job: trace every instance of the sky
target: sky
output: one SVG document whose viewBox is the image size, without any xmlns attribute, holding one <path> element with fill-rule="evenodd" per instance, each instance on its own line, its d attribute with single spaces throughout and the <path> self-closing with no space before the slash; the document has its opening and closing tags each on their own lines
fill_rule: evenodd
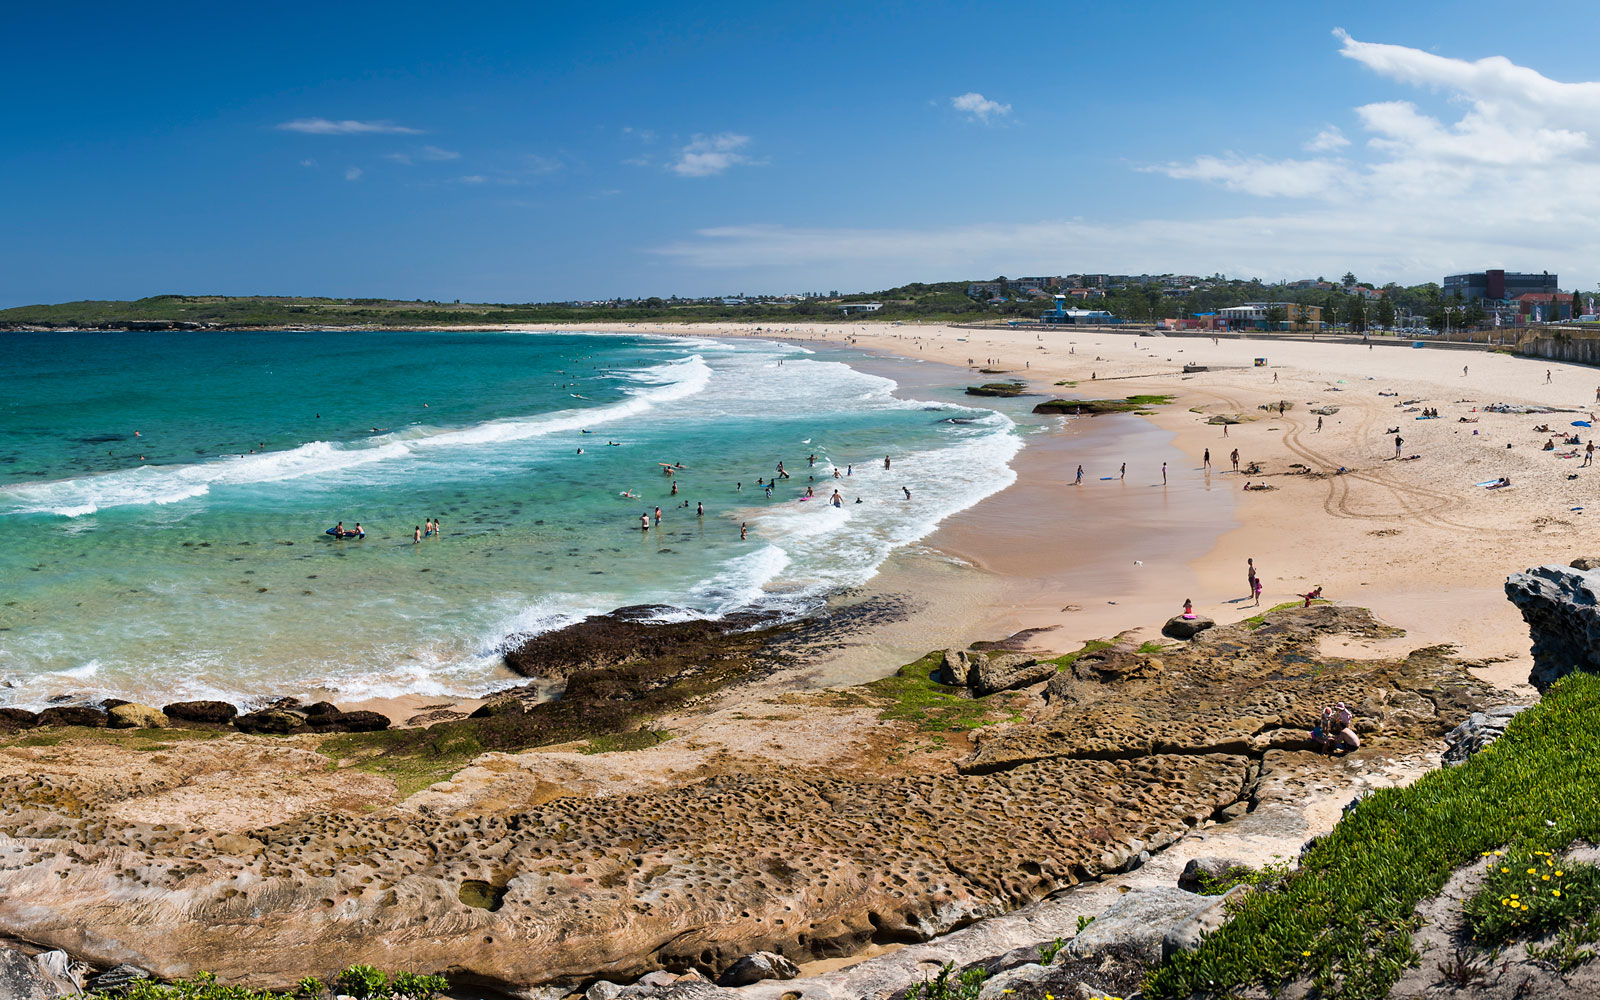
<svg viewBox="0 0 1600 1000">
<path fill-rule="evenodd" d="M 1085 272 L 1223 274 L 1272 280 L 1341 275 L 1407 284 L 1486 267 L 1559 272 L 1562 287 L 1596 288 L 1600 212 L 1600 6 L 1559 0 L 1528 7 L 1483 3 L 907 3 L 489 4 L 88 4 L 68 2 L 0 7 L 8 58 L 0 96 L 0 306 L 176 293 L 363 296 L 507 302 L 646 296 L 876 290 L 909 282 Z"/>
</svg>

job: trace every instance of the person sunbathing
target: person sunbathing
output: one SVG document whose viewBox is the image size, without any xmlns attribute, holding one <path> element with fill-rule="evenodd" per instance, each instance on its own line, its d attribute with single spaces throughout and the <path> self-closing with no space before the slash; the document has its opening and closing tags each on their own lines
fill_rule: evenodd
<svg viewBox="0 0 1600 1000">
<path fill-rule="evenodd" d="M 1312 591 L 1297 595 L 1304 599 L 1304 607 L 1309 607 L 1313 600 L 1318 600 L 1322 599 L 1322 587 L 1318 584 Z"/>
</svg>

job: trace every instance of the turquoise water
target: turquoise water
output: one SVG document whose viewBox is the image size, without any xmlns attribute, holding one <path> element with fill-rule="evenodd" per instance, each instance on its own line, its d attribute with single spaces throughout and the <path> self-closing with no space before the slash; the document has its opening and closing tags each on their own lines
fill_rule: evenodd
<svg viewBox="0 0 1600 1000">
<path fill-rule="evenodd" d="M 280 332 L 0 334 L 7 362 L 0 402 L 0 578 L 0 703 L 34 708 L 62 695 L 154 701 L 216 697 L 242 704 L 286 693 L 349 700 L 405 694 L 476 695 L 507 681 L 498 653 L 508 641 L 632 603 L 667 603 L 686 615 L 716 615 L 757 605 L 802 615 L 834 592 L 866 582 L 890 552 L 927 534 L 939 520 L 1008 485 L 1019 438 L 1010 419 L 936 392 L 926 401 L 895 399 L 893 381 L 850 368 L 852 357 L 768 342 L 590 334 Z M 322 532 L 338 521 L 366 528 L 364 540 L 335 541 Z M 790 474 L 768 499 L 758 485 L 782 460 Z M 444 531 L 413 545 L 413 528 L 434 516 Z M 662 523 L 641 532 L 638 517 L 659 505 Z M 658 462 L 684 466 L 669 479 Z M 826 503 L 837 486 L 846 504 Z"/>
</svg>

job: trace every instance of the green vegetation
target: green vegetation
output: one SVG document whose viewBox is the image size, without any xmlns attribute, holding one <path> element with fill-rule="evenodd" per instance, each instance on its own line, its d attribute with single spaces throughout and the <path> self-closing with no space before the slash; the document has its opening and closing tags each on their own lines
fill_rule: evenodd
<svg viewBox="0 0 1600 1000">
<path fill-rule="evenodd" d="M 966 395 L 998 397 L 1014 397 L 1028 394 L 1025 384 L 1014 382 L 1001 382 L 999 383 L 987 383 L 980 386 L 970 386 L 965 389 Z"/>
<path fill-rule="evenodd" d="M 1482 886 L 1464 905 L 1475 942 L 1493 948 L 1517 940 L 1537 939 L 1561 930 L 1564 939 L 1546 951 L 1560 954 L 1562 964 L 1570 967 L 1593 958 L 1593 950 L 1581 948 L 1600 939 L 1600 869 L 1593 864 L 1568 862 L 1552 851 L 1498 850 L 1483 853 L 1488 874 Z"/>
<path fill-rule="evenodd" d="M 670 739 L 672 734 L 667 731 L 643 728 L 630 732 L 623 732 L 593 736 L 587 740 L 587 746 L 580 751 L 587 754 L 633 751 L 653 747 Z"/>
<path fill-rule="evenodd" d="M 967 696 L 964 690 L 942 685 L 931 679 L 942 663 L 943 651 L 933 651 L 919 659 L 903 666 L 894 675 L 862 685 L 874 696 L 888 700 L 889 704 L 880 711 L 879 719 L 914 721 L 920 731 L 929 732 L 970 730 L 1002 721 L 1022 721 L 1020 712 L 994 704 L 994 696 L 981 699 Z"/>
<path fill-rule="evenodd" d="M 1200 878 L 1199 895 L 1222 895 L 1239 885 L 1247 885 L 1256 890 L 1275 891 L 1281 889 L 1290 875 L 1290 865 L 1286 860 L 1266 864 L 1258 870 L 1247 865 L 1232 866 L 1216 877 L 1204 874 Z"/>
<path fill-rule="evenodd" d="M 1034 413 L 1093 414 L 1137 411 L 1171 403 L 1171 395 L 1156 395 L 1140 394 L 1118 399 L 1098 399 L 1084 400 L 1054 399 L 1039 403 L 1034 408 Z"/>
<path fill-rule="evenodd" d="M 358 965 L 344 970 L 335 979 L 331 988 L 315 978 L 303 978 L 292 993 L 286 993 L 221 984 L 214 974 L 203 972 L 193 977 L 165 983 L 149 979 L 138 980 L 114 990 L 83 994 L 90 1000 L 316 1000 L 335 995 L 344 995 L 360 1000 L 434 1000 L 448 990 L 449 984 L 443 977 L 402 972 L 388 975 L 370 966 Z"/>
<path fill-rule="evenodd" d="M 1057 937 L 1051 942 L 1040 947 L 1040 957 L 1039 961 L 1041 965 L 1050 965 L 1065 946 L 1064 938 Z"/>
<path fill-rule="evenodd" d="M 1570 674 L 1551 688 L 1541 703 L 1517 716 L 1501 739 L 1457 768 L 1434 771 L 1406 788 L 1382 789 L 1363 801 L 1309 851 L 1279 891 L 1252 893 L 1241 902 L 1236 916 L 1192 953 L 1181 954 L 1146 978 L 1144 996 L 1175 999 L 1196 994 L 1233 997 L 1257 988 L 1273 992 L 1302 976 L 1326 1000 L 1360 1000 L 1383 997 L 1404 969 L 1419 960 L 1410 939 L 1418 902 L 1436 895 L 1456 869 L 1491 858 L 1556 858 L 1576 841 L 1600 837 L 1600 675 Z M 1497 934 L 1531 933 L 1546 919 L 1582 917 L 1581 907 L 1551 902 L 1510 915 L 1505 892 L 1484 898 L 1479 910 L 1500 906 L 1507 912 L 1481 917 L 1486 944 Z M 1523 885 L 1528 868 L 1556 870 L 1594 915 L 1594 877 L 1555 861 L 1551 867 L 1529 862 L 1500 875 L 1520 874 Z M 1573 930 L 1566 947 L 1576 962 L 1585 931 Z M 1463 960 L 1461 975 L 1472 975 L 1472 962 Z"/>
<path fill-rule="evenodd" d="M 905 1000 L 977 1000 L 984 982 L 988 977 L 987 971 L 978 966 L 969 967 L 956 974 L 953 963 L 945 963 L 933 978 L 911 986 L 905 991 Z"/>
<path fill-rule="evenodd" d="M 321 740 L 315 748 L 330 759 L 334 767 L 347 767 L 392 778 L 400 798 L 447 779 L 488 749 L 478 737 L 475 726 L 458 723 L 439 723 L 426 729 L 394 729 L 374 732 L 339 734 Z"/>
<path fill-rule="evenodd" d="M 1090 640 L 1077 650 L 1055 658 L 1049 661 L 1055 664 L 1060 672 L 1068 671 L 1078 658 L 1088 653 L 1108 648 L 1114 645 L 1112 641 L 1098 640 Z"/>
<path fill-rule="evenodd" d="M 1279 604 L 1267 609 L 1260 614 L 1244 619 L 1245 626 L 1252 630 L 1259 628 L 1265 624 L 1266 616 L 1274 612 L 1295 608 L 1302 608 L 1306 606 L 1304 600 L 1296 600 Z M 1312 605 L 1332 603 L 1324 599 L 1318 598 L 1311 601 Z"/>
</svg>

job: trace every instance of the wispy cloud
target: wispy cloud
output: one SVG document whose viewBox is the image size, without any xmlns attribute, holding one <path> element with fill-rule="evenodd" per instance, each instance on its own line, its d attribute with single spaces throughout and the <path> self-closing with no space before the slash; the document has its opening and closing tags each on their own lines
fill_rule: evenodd
<svg viewBox="0 0 1600 1000">
<path fill-rule="evenodd" d="M 453 161 L 461 158 L 461 152 L 445 149 L 431 145 L 424 145 L 419 154 L 423 159 L 431 161 Z"/>
<path fill-rule="evenodd" d="M 718 175 L 735 165 L 756 163 L 749 156 L 738 151 L 748 146 L 751 141 L 749 136 L 728 132 L 723 132 L 712 135 L 695 134 L 689 143 L 682 147 L 669 167 L 676 175 L 688 177 L 704 177 Z"/>
<path fill-rule="evenodd" d="M 1346 138 L 1337 126 L 1327 126 L 1322 129 L 1311 139 L 1304 144 L 1304 149 L 1310 152 L 1330 152 L 1350 145 L 1350 140 Z"/>
<path fill-rule="evenodd" d="M 423 130 L 384 121 L 334 120 L 318 117 L 296 119 L 276 124 L 275 129 L 308 134 L 329 135 L 382 134 L 404 134 L 413 135 L 424 134 Z"/>
<path fill-rule="evenodd" d="M 466 184 L 476 185 L 488 183 L 489 178 L 480 174 L 462 176 L 458 178 L 458 182 Z"/>
<path fill-rule="evenodd" d="M 363 175 L 363 171 L 360 167 L 351 166 L 346 169 L 344 173 L 344 178 L 348 181 L 355 181 L 360 179 Z"/>
<path fill-rule="evenodd" d="M 412 165 L 414 162 L 409 154 L 399 152 L 383 153 L 383 158 L 402 165 Z"/>
<path fill-rule="evenodd" d="M 313 159 L 307 158 L 300 161 L 301 167 L 311 168 L 317 166 L 317 161 Z"/>
<path fill-rule="evenodd" d="M 1010 116 L 1012 105 L 991 100 L 976 92 L 970 92 L 950 98 L 952 108 L 967 114 L 969 119 L 987 124 L 993 119 Z"/>
</svg>

